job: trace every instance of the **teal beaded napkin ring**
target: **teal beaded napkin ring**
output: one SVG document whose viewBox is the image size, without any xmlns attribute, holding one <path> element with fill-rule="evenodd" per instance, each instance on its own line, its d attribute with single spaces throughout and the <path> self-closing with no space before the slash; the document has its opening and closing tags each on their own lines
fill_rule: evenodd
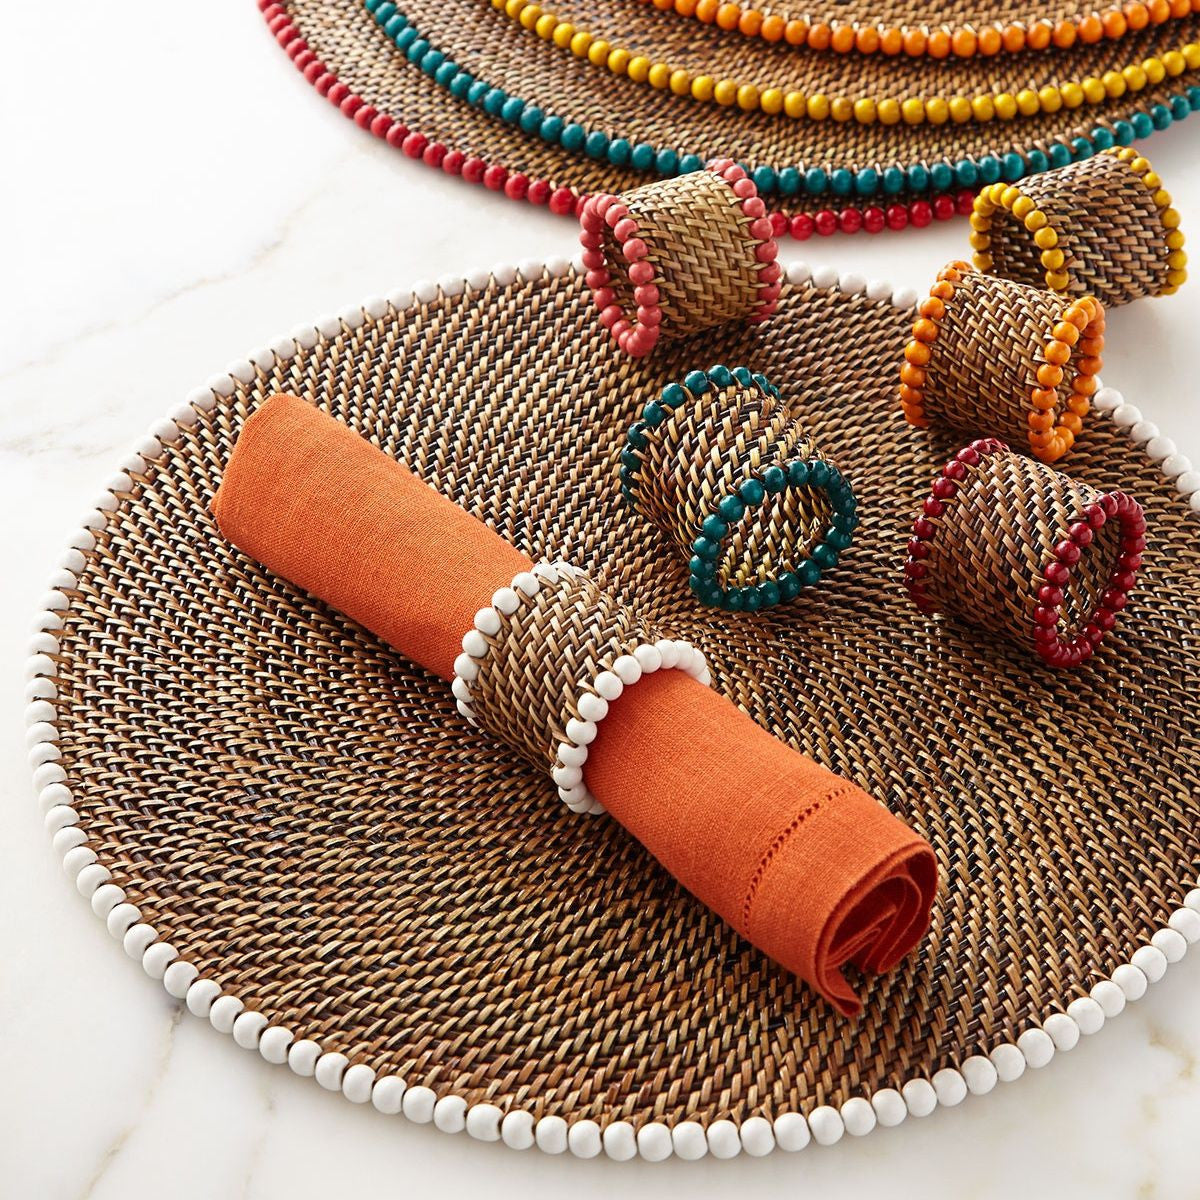
<svg viewBox="0 0 1200 1200">
<path fill-rule="evenodd" d="M 629 429 L 620 466 L 621 494 L 640 514 L 670 537 L 689 561 L 690 588 L 701 602 L 731 611 L 752 612 L 794 599 L 804 587 L 815 585 L 850 545 L 857 518 L 854 494 L 836 466 L 822 455 L 772 383 L 743 367 L 713 366 L 667 386 Z"/>
</svg>

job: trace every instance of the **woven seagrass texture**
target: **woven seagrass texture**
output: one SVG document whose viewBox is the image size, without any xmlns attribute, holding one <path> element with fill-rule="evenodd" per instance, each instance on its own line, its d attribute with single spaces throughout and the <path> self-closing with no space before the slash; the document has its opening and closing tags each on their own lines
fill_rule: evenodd
<svg viewBox="0 0 1200 1200">
<path fill-rule="evenodd" d="M 784 399 L 772 396 L 753 381 L 748 387 L 736 382 L 729 388 L 708 391 L 673 411 L 667 422 L 648 434 L 635 492 L 637 510 L 671 537 L 685 562 L 689 561 L 703 520 L 714 513 L 721 499 L 737 491 L 740 484 L 772 465 L 785 467 L 794 459 L 824 458 L 805 435 L 801 424 Z M 827 495 L 817 487 L 788 488 L 747 509 L 740 519 L 731 523 L 718 560 L 716 580 L 722 588 L 758 583 L 795 569 L 828 529 L 833 510 Z"/>
<path fill-rule="evenodd" d="M 661 338 L 674 338 L 747 315 L 757 307 L 760 264 L 753 253 L 759 242 L 748 234 L 749 221 L 741 211 L 741 202 L 728 182 L 708 170 L 644 185 L 622 196 L 638 226 L 638 235 L 648 246 L 648 259 L 654 266 L 662 313 Z M 603 228 L 603 253 L 613 266 L 612 283 L 620 307 L 629 314 L 637 310 L 621 252 L 612 227 L 606 224 Z"/>
<path fill-rule="evenodd" d="M 581 277 L 538 277 L 385 313 L 254 374 L 155 460 L 99 530 L 64 615 L 57 669 L 61 761 L 90 844 L 147 921 L 205 975 L 276 1023 L 386 1074 L 543 1116 L 711 1121 L 834 1103 L 962 1061 L 1085 993 L 1162 926 L 1200 867 L 1200 729 L 1178 686 L 1200 673 L 1200 560 L 1195 517 L 1107 418 L 1072 458 L 1072 474 L 1092 488 L 1125 487 L 1143 502 L 1153 534 L 1137 594 L 1118 633 L 1083 670 L 1056 674 L 1000 640 L 915 611 L 898 581 L 913 513 L 958 440 L 909 427 L 896 409 L 895 371 L 912 316 L 858 295 L 787 285 L 771 323 L 704 333 L 635 363 L 612 347 Z M 544 772 L 461 720 L 449 689 L 350 622 L 242 556 L 220 537 L 207 508 L 246 415 L 280 390 L 316 401 L 536 558 L 577 562 L 644 622 L 691 641 L 707 655 L 716 687 L 773 733 L 860 784 L 932 843 L 943 879 L 928 939 L 896 971 L 870 983 L 862 1017 L 846 1021 L 681 890 L 615 822 L 568 813 Z M 842 568 L 798 602 L 755 615 L 723 613 L 693 602 L 677 548 L 622 502 L 612 477 L 627 428 L 647 399 L 703 360 L 754 364 L 794 399 L 797 415 L 854 482 L 862 523 Z M 1064 713 L 1087 721 L 1087 738 L 1060 737 Z"/>
<path fill-rule="evenodd" d="M 917 125 L 798 120 L 705 103 L 630 82 L 543 41 L 479 0 L 446 0 L 407 6 L 405 10 L 421 33 L 477 77 L 565 119 L 611 135 L 708 158 L 726 156 L 751 165 L 874 168 L 1038 148 L 1085 135 L 1176 94 L 1192 77 L 1184 75 L 1106 103 L 1015 120 Z M 696 22 L 625 3 L 604 12 L 617 27 L 604 35 L 702 74 L 728 74 L 764 86 L 794 87 L 806 93 L 909 96 L 966 95 L 1077 78 L 1172 48 L 1200 36 L 1200 17 L 1190 17 L 1109 43 L 1068 51 L 1049 50 L 997 59 L 931 60 L 815 53 L 734 37 Z M 314 53 L 355 93 L 438 142 L 583 192 L 622 192 L 647 180 L 648 174 L 567 151 L 454 97 L 400 52 L 358 0 L 287 0 L 286 11 Z M 770 207 L 825 207 L 837 198 L 812 199 L 768 197 Z M 601 36 L 592 10 L 583 23 Z M 650 22 L 653 36 L 641 36 L 642 22 Z"/>
<path fill-rule="evenodd" d="M 471 707 L 482 726 L 546 771 L 556 762 L 559 745 L 568 739 L 565 728 L 568 719 L 579 717 L 578 697 L 591 691 L 590 682 L 623 654 L 665 635 L 640 624 L 635 614 L 586 573 L 561 575 L 555 585 L 544 582 L 534 597 L 523 597 L 513 614 L 503 617 L 499 634 L 488 638 L 489 650 L 471 687 Z"/>
<path fill-rule="evenodd" d="M 922 392 L 925 415 L 933 422 L 968 436 L 997 436 L 1019 448 L 1028 448 L 1032 390 L 1040 386 L 1036 371 L 1046 363 L 1044 351 L 1071 300 L 1044 289 L 963 268 L 937 327 L 937 338 L 932 344 Z M 1060 399 L 1055 414 L 1064 412 L 1076 375 L 1076 354 L 1073 350 L 1057 389 Z"/>
<path fill-rule="evenodd" d="M 1035 460 L 1016 453 L 1002 451 L 986 455 L 978 465 L 967 469 L 967 481 L 948 505 L 936 536 L 931 541 L 926 590 L 941 610 L 1025 644 L 1030 642 L 1039 587 L 1046 582 L 1042 573 L 1071 524 L 1080 520 L 1084 508 L 1101 497 L 1097 490 Z M 1113 521 L 1098 530 L 1094 541 L 1087 547 L 1064 589 L 1060 636 L 1069 640 L 1095 610 L 1116 569 L 1120 543 L 1119 526 Z"/>
<path fill-rule="evenodd" d="M 1168 286 L 1166 233 L 1151 191 L 1116 154 L 1104 153 L 1055 171 L 1034 175 L 1021 181 L 1020 188 L 1046 216 L 1050 226 L 1057 232 L 1065 260 L 1062 269 L 1069 277 L 1068 294 L 1093 294 L 1105 305 L 1120 305 L 1141 297 L 1155 295 Z M 1038 287 L 1045 287 L 1045 273 L 1033 235 L 1006 209 L 998 209 L 993 216 L 990 250 L 994 273 Z"/>
</svg>

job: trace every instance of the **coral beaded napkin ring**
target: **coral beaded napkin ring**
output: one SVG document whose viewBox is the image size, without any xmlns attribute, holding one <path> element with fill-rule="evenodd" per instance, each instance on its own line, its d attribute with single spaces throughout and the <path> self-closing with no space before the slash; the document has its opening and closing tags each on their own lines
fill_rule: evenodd
<svg viewBox="0 0 1200 1200">
<path fill-rule="evenodd" d="M 603 325 L 609 328 L 621 349 L 635 358 L 649 353 L 660 339 L 685 337 L 732 319 L 764 322 L 774 310 L 780 289 L 781 268 L 776 260 L 777 248 L 764 206 L 745 170 L 728 160 L 720 160 L 693 174 L 643 187 L 623 197 L 603 194 L 589 198 L 581 214 L 583 261 Z M 623 278 L 615 272 L 618 257 L 622 263 Z"/>
</svg>

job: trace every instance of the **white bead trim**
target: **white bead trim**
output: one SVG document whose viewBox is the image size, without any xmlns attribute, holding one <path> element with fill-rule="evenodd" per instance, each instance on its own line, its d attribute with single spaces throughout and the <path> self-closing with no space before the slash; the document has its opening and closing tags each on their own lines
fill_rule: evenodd
<svg viewBox="0 0 1200 1200">
<path fill-rule="evenodd" d="M 606 811 L 583 783 L 583 769 L 590 749 L 612 701 L 643 677 L 664 669 L 679 669 L 708 687 L 712 679 L 702 652 L 685 640 L 661 639 L 653 643 L 641 643 L 615 660 L 611 667 L 583 685 L 573 704 L 580 715 L 565 722 L 566 741 L 559 744 L 551 774 L 560 798 L 573 812 L 595 814 Z M 553 587 L 564 578 L 578 578 L 586 573 L 571 564 L 558 561 L 536 563 L 531 571 L 519 573 L 508 586 L 498 589 L 490 604 L 476 614 L 473 627 L 462 637 L 462 653 L 455 659 L 452 687 L 458 710 L 470 723 L 477 724 L 471 689 L 507 617 L 516 611 L 523 597 L 534 598 L 544 584 Z"/>
<path fill-rule="evenodd" d="M 57 574 L 33 626 L 40 634 L 27 665 L 27 724 L 41 727 L 30 749 L 34 786 L 48 821 L 53 848 L 80 892 L 126 947 L 139 945 L 142 967 L 190 1011 L 221 1027 L 245 1048 L 256 1048 L 266 1062 L 287 1065 L 298 1075 L 313 1077 L 321 1060 L 330 1060 L 321 1070 L 351 1102 L 361 1103 L 369 1080 L 371 1103 L 379 1112 L 425 1123 L 435 1120 L 439 1099 L 433 1090 L 395 1075 L 377 1077 L 368 1064 L 337 1067 L 344 1057 L 267 1020 L 206 978 L 145 922 L 96 855 L 73 807 L 57 744 L 55 665 L 62 614 L 70 605 L 60 587 L 72 585 Z M 1108 979 L 1008 1042 L 934 1073 L 932 1080 L 917 1079 L 875 1092 L 868 1101 L 879 1129 L 991 1092 L 999 1081 L 1048 1064 L 1055 1053 L 1068 1051 L 1137 999 L 1200 939 L 1200 882 L 1195 881 L 1163 927 Z M 807 1114 L 786 1111 L 770 1122 L 752 1116 L 737 1127 L 733 1122 L 645 1124 L 632 1136 L 633 1153 L 648 1161 L 734 1154 L 729 1125 L 746 1154 L 801 1151 L 813 1141 L 825 1144 L 869 1131 L 861 1097 L 851 1097 L 838 1109 L 822 1105 Z M 1099 417 L 1123 410 L 1119 428 L 1157 464 L 1195 514 L 1200 515 L 1200 474 L 1175 446 L 1113 389 L 1100 386 L 1092 400 Z M 511 1110 L 498 1119 L 498 1140 L 516 1151 L 537 1146 L 546 1153 L 591 1152 L 595 1143 L 590 1129 L 572 1139 L 570 1129 L 593 1121 L 568 1122 L 556 1115 L 536 1121 L 529 1111 Z M 156 426 L 120 468 L 124 475 L 141 475 L 196 421 L 181 409 Z M 442 1125 L 450 1124 L 485 1142 L 497 1140 L 496 1105 L 458 1102 L 443 1109 Z M 78 575 L 111 508 L 103 496 L 61 560 L 61 570 Z M 315 346 L 323 334 L 312 325 L 246 357 L 260 371 Z M 197 414 L 208 413 L 238 385 L 225 373 L 187 397 L 187 406 Z M 630 1125 L 612 1122 L 600 1136 L 604 1154 L 620 1162 L 630 1157 Z M 916 294 L 874 281 L 865 284 L 868 297 L 907 310 L 916 303 Z M 791 285 L 836 286 L 823 271 L 819 284 L 807 266 L 799 262 L 786 268 Z M 516 268 L 497 268 L 491 273 L 467 277 L 472 289 L 513 282 Z M 391 294 L 386 301 L 402 314 L 413 302 L 413 292 Z M 579 263 L 546 266 L 552 276 L 580 270 Z M 342 319 L 324 321 L 330 337 L 342 335 Z M 361 312 L 375 320 L 380 302 L 367 301 Z M 110 484 L 109 493 L 127 486 L 119 478 Z M 462 1109 L 462 1126 L 452 1114 Z"/>
</svg>

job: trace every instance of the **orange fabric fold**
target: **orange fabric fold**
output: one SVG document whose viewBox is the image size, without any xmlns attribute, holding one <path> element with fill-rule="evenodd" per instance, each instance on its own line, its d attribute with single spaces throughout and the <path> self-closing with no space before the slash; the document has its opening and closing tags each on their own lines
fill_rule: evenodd
<svg viewBox="0 0 1200 1200">
<path fill-rule="evenodd" d="M 293 396 L 274 396 L 246 421 L 211 507 L 220 529 L 239 549 L 369 629 L 409 659 L 449 681 L 463 636 L 494 592 L 531 565 L 529 558 L 346 426 Z"/>
<path fill-rule="evenodd" d="M 686 888 L 716 911 L 753 944 L 810 983 L 844 1014 L 854 1014 L 861 1005 L 842 972 L 848 962 L 875 972 L 890 970 L 925 936 L 937 883 L 936 860 L 928 844 L 857 786 L 790 748 L 714 691 L 677 672 L 661 672 L 642 680 L 613 704 L 590 751 L 585 771 L 589 788 Z"/>
<path fill-rule="evenodd" d="M 893 968 L 925 936 L 937 883 L 936 859 L 927 843 L 859 788 L 780 742 L 722 696 L 678 671 L 647 676 L 613 703 L 586 760 L 585 781 L 595 797 L 686 887 L 760 949 L 804 979 L 846 1015 L 862 1006 L 843 973 L 848 963 L 876 973 Z M 370 629 L 408 658 L 449 680 L 464 633 L 495 590 L 532 564 L 526 556 L 345 426 L 294 397 L 271 398 L 246 422 L 212 506 L 220 529 L 241 550 Z"/>
</svg>

